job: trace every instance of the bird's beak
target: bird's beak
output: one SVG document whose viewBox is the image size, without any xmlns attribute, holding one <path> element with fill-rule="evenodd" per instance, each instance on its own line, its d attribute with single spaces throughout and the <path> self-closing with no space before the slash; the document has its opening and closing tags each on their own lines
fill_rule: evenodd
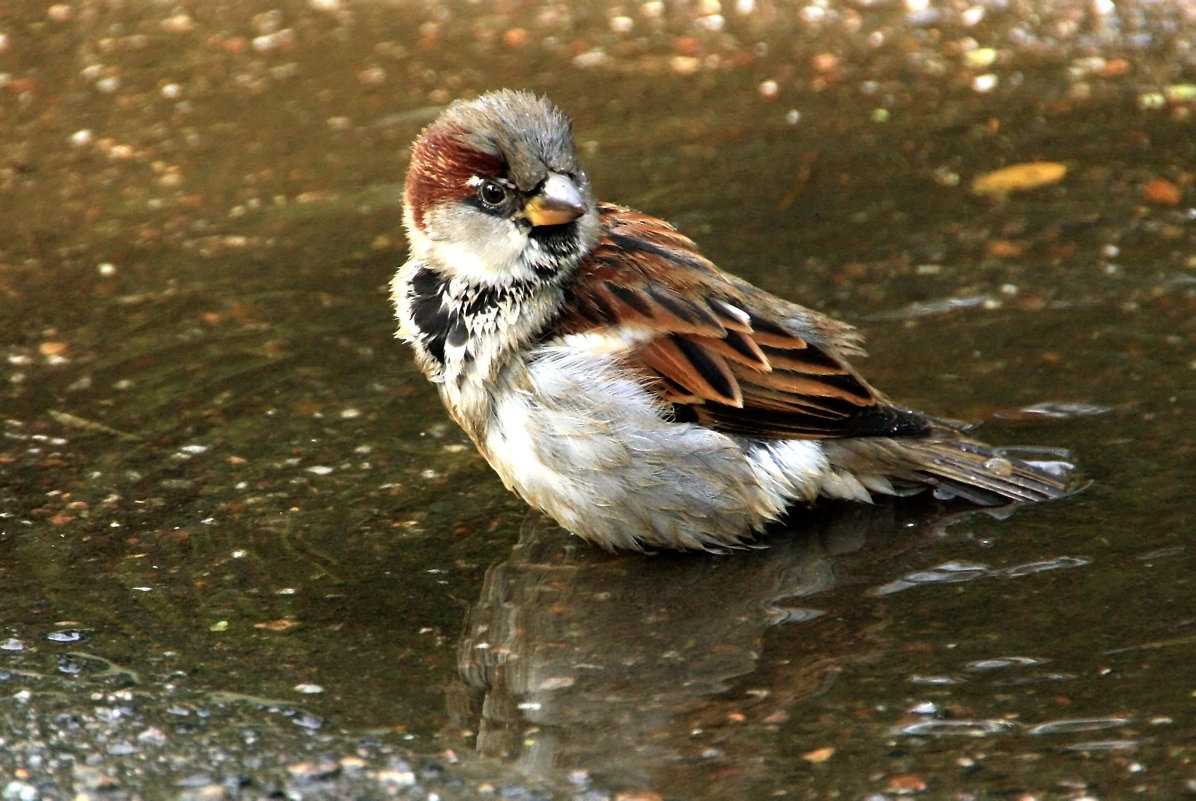
<svg viewBox="0 0 1196 801">
<path fill-rule="evenodd" d="M 584 214 L 588 208 L 583 196 L 572 180 L 558 173 L 550 173 L 539 192 L 524 207 L 524 214 L 534 227 L 560 225 L 573 221 Z"/>
</svg>

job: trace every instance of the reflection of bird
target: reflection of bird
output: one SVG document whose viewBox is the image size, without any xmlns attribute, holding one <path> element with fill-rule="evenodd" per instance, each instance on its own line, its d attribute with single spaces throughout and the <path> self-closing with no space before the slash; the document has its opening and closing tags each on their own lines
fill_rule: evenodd
<svg viewBox="0 0 1196 801">
<path fill-rule="evenodd" d="M 529 93 L 502 91 L 454 104 L 422 133 L 415 145 L 405 192 L 405 220 L 412 252 L 391 286 L 401 331 L 447 407 L 507 485 L 571 531 L 606 548 L 707 548 L 742 542 L 791 505 L 821 496 L 868 501 L 873 494 L 903 494 L 918 485 L 985 505 L 1060 497 L 1068 489 L 1070 465 L 1008 459 L 948 424 L 893 404 L 861 378 L 844 358 L 862 353 L 852 327 L 767 293 L 714 267 L 691 241 L 660 220 L 595 200 L 576 158 L 569 120 L 552 104 Z"/>
<path fill-rule="evenodd" d="M 867 546 L 885 547 L 885 535 L 898 532 L 912 540 L 909 529 L 894 523 L 891 506 L 839 508 L 839 517 L 811 522 L 811 536 L 789 539 L 734 560 L 697 560 L 656 556 L 650 571 L 641 569 L 639 554 L 612 558 L 573 544 L 540 515 L 529 515 L 510 558 L 489 568 L 477 602 L 472 605 L 457 653 L 461 680 L 449 688 L 450 738 L 473 732 L 478 753 L 512 760 L 532 776 L 584 768 L 603 781 L 642 787 L 669 785 L 676 797 L 695 797 L 676 790 L 694 779 L 676 773 L 693 773 L 692 756 L 711 743 L 693 733 L 697 726 L 719 729 L 730 712 L 750 709 L 754 722 L 817 691 L 831 669 L 865 655 L 874 644 L 856 635 L 836 643 L 831 626 L 808 635 L 831 652 L 788 667 L 766 685 L 767 710 L 731 690 L 740 677 L 751 676 L 752 686 L 759 687 L 764 632 L 771 624 L 802 625 L 783 613 L 804 610 L 811 619 L 822 594 L 835 586 L 832 553 L 849 553 Z M 715 735 L 739 783 L 759 782 L 759 738 L 745 731 Z M 720 795 L 716 797 L 760 797 L 756 793 Z"/>
<path fill-rule="evenodd" d="M 511 761 L 523 772 L 537 777 L 583 769 L 605 786 L 665 789 L 669 798 L 765 799 L 775 791 L 775 768 L 794 741 L 771 730 L 777 719 L 808 717 L 816 730 L 820 714 L 836 706 L 809 705 L 840 672 L 859 662 L 876 662 L 884 648 L 887 613 L 858 596 L 865 588 L 891 583 L 908 570 L 912 552 L 931 540 L 942 541 L 941 529 L 962 512 L 912 498 L 906 503 L 840 504 L 810 511 L 802 537 L 778 538 L 770 548 L 745 551 L 733 559 L 692 559 L 673 554 L 610 556 L 581 545 L 539 514 L 529 514 L 509 557 L 488 568 L 477 599 L 471 604 L 457 650 L 459 677 L 447 690 L 449 721 L 442 734 L 453 745 L 469 740 L 478 753 Z"/>
</svg>

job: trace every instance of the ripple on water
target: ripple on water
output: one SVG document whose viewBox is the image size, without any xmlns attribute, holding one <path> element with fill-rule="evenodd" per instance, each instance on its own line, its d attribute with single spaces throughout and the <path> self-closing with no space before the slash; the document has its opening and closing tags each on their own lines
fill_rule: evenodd
<svg viewBox="0 0 1196 801">
<path fill-rule="evenodd" d="M 1141 744 L 1138 740 L 1123 739 L 1115 740 L 1093 741 L 1078 743 L 1066 747 L 1066 751 L 1100 751 L 1131 750 L 1139 747 Z"/>
<path fill-rule="evenodd" d="M 1093 560 L 1089 557 L 1079 556 L 1068 556 L 1064 555 L 1003 569 L 998 571 L 994 571 L 993 575 L 1006 578 L 1017 578 L 1048 571 L 1081 567 L 1091 564 Z"/>
<path fill-rule="evenodd" d="M 1106 718 L 1088 718 L 1066 719 L 1044 722 L 1033 727 L 1027 732 L 1031 735 L 1048 735 L 1095 731 L 1124 726 L 1131 722 L 1131 718 L 1117 717 L 1108 717 Z"/>
<path fill-rule="evenodd" d="M 908 589 L 929 584 L 938 584 L 961 583 L 988 576 L 991 571 L 987 566 L 974 563 L 951 561 L 926 570 L 910 573 L 897 580 L 873 589 L 869 594 L 878 595 L 888 595 Z"/>
<path fill-rule="evenodd" d="M 930 675 L 916 674 L 910 677 L 910 683 L 922 686 L 951 686 L 965 683 L 965 679 L 959 677 L 947 675 Z"/>
<path fill-rule="evenodd" d="M 1007 720 L 993 719 L 976 719 L 972 720 L 921 720 L 895 727 L 891 733 L 895 736 L 945 737 L 984 737 L 1008 733 L 1016 728 L 1015 724 Z"/>
<path fill-rule="evenodd" d="M 912 572 L 896 580 L 868 591 L 873 595 L 888 595 L 924 585 L 961 583 L 989 577 L 1000 578 L 1019 578 L 1044 572 L 1081 567 L 1092 564 L 1091 557 L 1062 555 L 1004 568 L 992 568 L 983 564 L 959 561 L 952 561 L 924 570 Z"/>
<path fill-rule="evenodd" d="M 769 625 L 777 625 L 806 622 L 820 617 L 825 614 L 824 610 L 805 607 L 787 607 L 775 605 L 767 607 L 766 612 Z"/>
<path fill-rule="evenodd" d="M 999 657 L 970 661 L 963 666 L 965 670 L 976 672 L 998 670 L 1013 667 L 1022 667 L 1042 664 L 1044 660 L 1026 656 L 1003 656 Z"/>
</svg>

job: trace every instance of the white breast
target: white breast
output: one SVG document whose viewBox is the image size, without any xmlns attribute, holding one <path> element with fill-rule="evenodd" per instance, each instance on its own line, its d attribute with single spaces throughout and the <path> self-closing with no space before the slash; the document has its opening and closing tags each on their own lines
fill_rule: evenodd
<svg viewBox="0 0 1196 801">
<path fill-rule="evenodd" d="M 818 444 L 794 442 L 766 451 L 697 425 L 669 421 L 659 401 L 632 377 L 605 348 L 580 349 L 573 344 L 541 347 L 506 371 L 481 448 L 507 486 L 578 535 L 608 547 L 634 548 L 648 546 L 696 548 L 737 542 L 778 515 L 795 498 L 813 496 L 827 464 Z"/>
</svg>

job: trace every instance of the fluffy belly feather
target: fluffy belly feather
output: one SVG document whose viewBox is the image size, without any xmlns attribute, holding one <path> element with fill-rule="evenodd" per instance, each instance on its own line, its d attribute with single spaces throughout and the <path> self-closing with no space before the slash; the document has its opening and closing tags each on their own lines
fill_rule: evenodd
<svg viewBox="0 0 1196 801">
<path fill-rule="evenodd" d="M 814 442 L 746 443 L 697 425 L 668 421 L 666 409 L 607 354 L 579 352 L 576 348 L 543 347 L 527 359 L 509 366 L 502 377 L 481 449 L 508 487 L 575 533 L 606 548 L 702 548 L 734 543 L 751 535 L 796 499 L 813 499 L 829 470 L 820 446 Z"/>
</svg>

